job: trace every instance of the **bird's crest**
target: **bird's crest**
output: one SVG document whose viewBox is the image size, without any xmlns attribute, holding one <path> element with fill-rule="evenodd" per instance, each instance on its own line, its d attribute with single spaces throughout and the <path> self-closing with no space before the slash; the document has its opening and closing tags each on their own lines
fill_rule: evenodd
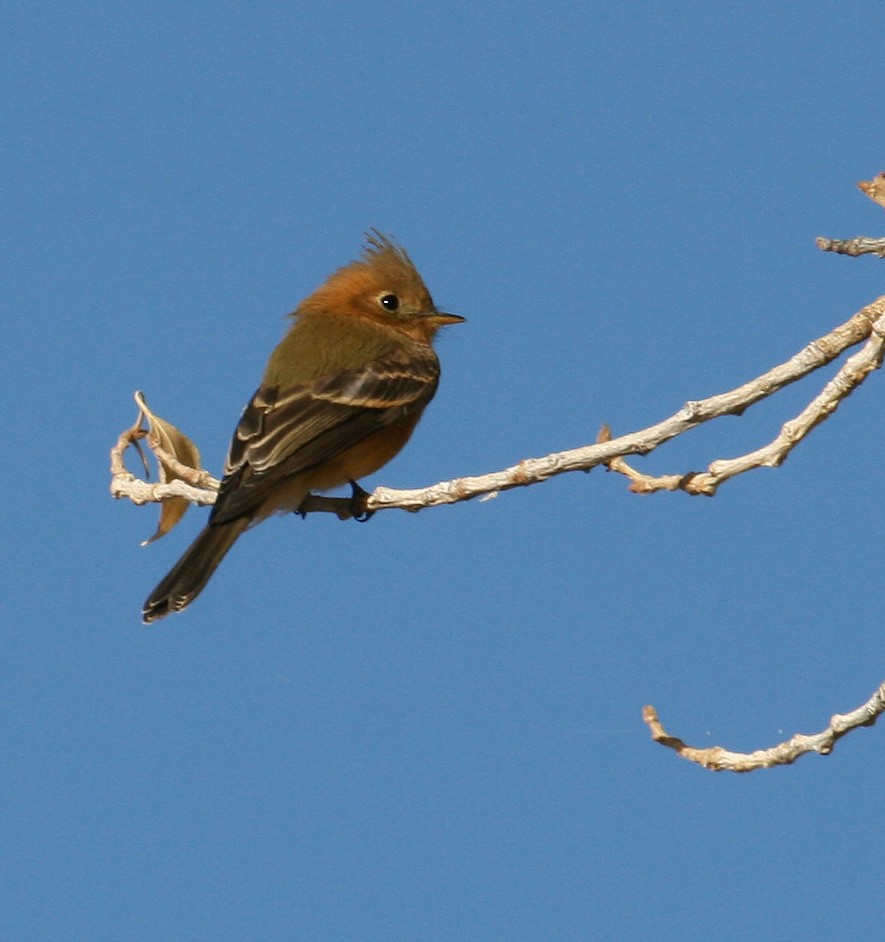
<svg viewBox="0 0 885 942">
<path fill-rule="evenodd" d="M 361 257 L 334 272 L 327 281 L 302 302 L 294 314 L 345 311 L 358 299 L 367 299 L 385 290 L 410 300 L 412 304 L 430 310 L 434 306 L 431 297 L 420 275 L 405 250 L 389 237 L 374 228 L 365 233 L 365 245 Z"/>
</svg>

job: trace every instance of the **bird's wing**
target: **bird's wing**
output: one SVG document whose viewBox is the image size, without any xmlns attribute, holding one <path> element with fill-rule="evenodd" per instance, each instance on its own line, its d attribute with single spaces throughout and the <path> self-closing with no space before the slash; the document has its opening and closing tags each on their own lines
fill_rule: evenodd
<svg viewBox="0 0 885 942">
<path fill-rule="evenodd" d="M 439 362 L 430 345 L 412 344 L 408 348 L 396 349 L 362 366 L 284 389 L 261 386 L 244 411 L 230 446 L 225 468 L 225 474 L 210 520 L 221 523 L 257 509 L 278 484 L 337 456 L 381 428 L 402 422 L 420 412 L 434 395 L 439 379 Z"/>
</svg>

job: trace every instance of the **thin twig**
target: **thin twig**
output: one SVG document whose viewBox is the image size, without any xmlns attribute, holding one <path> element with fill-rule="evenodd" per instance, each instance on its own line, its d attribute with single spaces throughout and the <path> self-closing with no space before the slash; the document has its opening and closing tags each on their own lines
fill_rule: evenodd
<svg viewBox="0 0 885 942">
<path fill-rule="evenodd" d="M 864 237 L 862 236 L 844 240 L 830 239 L 823 237 L 818 237 L 815 242 L 821 250 L 855 257 L 868 254 L 872 254 L 885 258 L 885 239 Z"/>
<path fill-rule="evenodd" d="M 645 455 L 671 439 L 719 416 L 740 414 L 754 404 L 830 362 L 847 349 L 871 335 L 874 324 L 885 315 L 885 296 L 882 296 L 826 335 L 807 345 L 792 358 L 753 380 L 733 390 L 698 401 L 690 401 L 677 413 L 649 428 L 572 450 L 551 454 L 543 458 L 526 459 L 508 469 L 477 477 L 456 479 L 419 490 L 376 489 L 369 498 L 368 509 L 375 510 L 397 507 L 413 511 L 440 504 L 452 503 L 535 483 L 559 474 L 576 471 L 588 471 L 599 465 L 611 465 L 612 460 L 631 454 Z M 686 489 L 691 493 L 707 493 L 703 488 Z M 849 393 L 850 389 L 841 394 L 840 399 Z"/>
<path fill-rule="evenodd" d="M 142 426 L 144 413 L 140 410 L 137 420 L 131 427 L 123 431 L 110 451 L 111 493 L 115 498 L 127 498 L 136 504 L 158 503 L 173 497 L 182 497 L 196 504 L 214 504 L 220 482 L 204 470 L 191 468 L 181 464 L 155 441 L 147 442 L 148 430 Z M 159 460 L 165 460 L 180 469 L 181 476 L 200 482 L 197 486 L 182 480 L 152 483 L 138 478 L 126 468 L 124 457 L 126 450 L 131 446 L 136 447 L 145 466 L 145 478 L 148 471 L 142 447 L 145 442 Z"/>
<path fill-rule="evenodd" d="M 874 322 L 869 340 L 862 350 L 847 359 L 836 375 L 825 385 L 819 394 L 793 419 L 783 425 L 780 432 L 768 445 L 739 457 L 713 461 L 706 472 L 690 472 L 653 477 L 635 470 L 620 456 L 608 464 L 610 469 L 626 475 L 631 481 L 630 490 L 636 493 L 651 493 L 661 490 L 683 490 L 691 494 L 713 495 L 721 484 L 737 475 L 758 467 L 779 467 L 795 447 L 819 424 L 835 411 L 841 402 L 857 388 L 871 372 L 881 367 L 885 353 L 885 315 Z"/>
<path fill-rule="evenodd" d="M 885 711 L 885 683 L 883 683 L 865 703 L 849 713 L 832 715 L 827 729 L 813 735 L 798 734 L 768 749 L 744 753 L 731 751 L 719 746 L 701 748 L 689 746 L 681 739 L 668 733 L 662 725 L 655 707 L 648 705 L 643 708 L 643 720 L 649 727 L 653 740 L 673 750 L 683 758 L 714 771 L 748 772 L 763 768 L 791 764 L 806 753 L 815 752 L 821 755 L 829 755 L 838 740 L 852 730 L 861 727 L 874 725 L 879 715 Z"/>
</svg>

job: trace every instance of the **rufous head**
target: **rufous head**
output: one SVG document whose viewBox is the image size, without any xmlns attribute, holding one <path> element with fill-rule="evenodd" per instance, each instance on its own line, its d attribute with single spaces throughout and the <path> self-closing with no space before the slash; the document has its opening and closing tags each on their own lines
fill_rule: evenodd
<svg viewBox="0 0 885 942">
<path fill-rule="evenodd" d="M 296 308 L 295 315 L 331 313 L 362 317 L 395 327 L 417 339 L 430 340 L 440 326 L 463 322 L 464 317 L 438 311 L 420 275 L 405 250 L 388 237 L 373 229 L 366 234 L 366 243 L 361 258 L 336 271 Z"/>
</svg>

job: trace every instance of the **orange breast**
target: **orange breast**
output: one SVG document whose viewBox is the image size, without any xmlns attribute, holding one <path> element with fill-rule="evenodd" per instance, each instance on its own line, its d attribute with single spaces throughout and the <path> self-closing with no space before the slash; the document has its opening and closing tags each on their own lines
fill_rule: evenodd
<svg viewBox="0 0 885 942">
<path fill-rule="evenodd" d="M 295 511 L 309 492 L 326 491 L 360 479 L 378 470 L 390 461 L 407 443 L 420 417 L 416 415 L 402 423 L 382 429 L 325 462 L 280 484 L 265 502 L 253 522 L 257 522 L 275 513 Z"/>
<path fill-rule="evenodd" d="M 416 415 L 411 417 L 405 422 L 382 429 L 309 472 L 306 476 L 310 479 L 309 490 L 327 490 L 344 484 L 351 480 L 357 481 L 383 467 L 406 445 L 420 416 Z"/>
</svg>

